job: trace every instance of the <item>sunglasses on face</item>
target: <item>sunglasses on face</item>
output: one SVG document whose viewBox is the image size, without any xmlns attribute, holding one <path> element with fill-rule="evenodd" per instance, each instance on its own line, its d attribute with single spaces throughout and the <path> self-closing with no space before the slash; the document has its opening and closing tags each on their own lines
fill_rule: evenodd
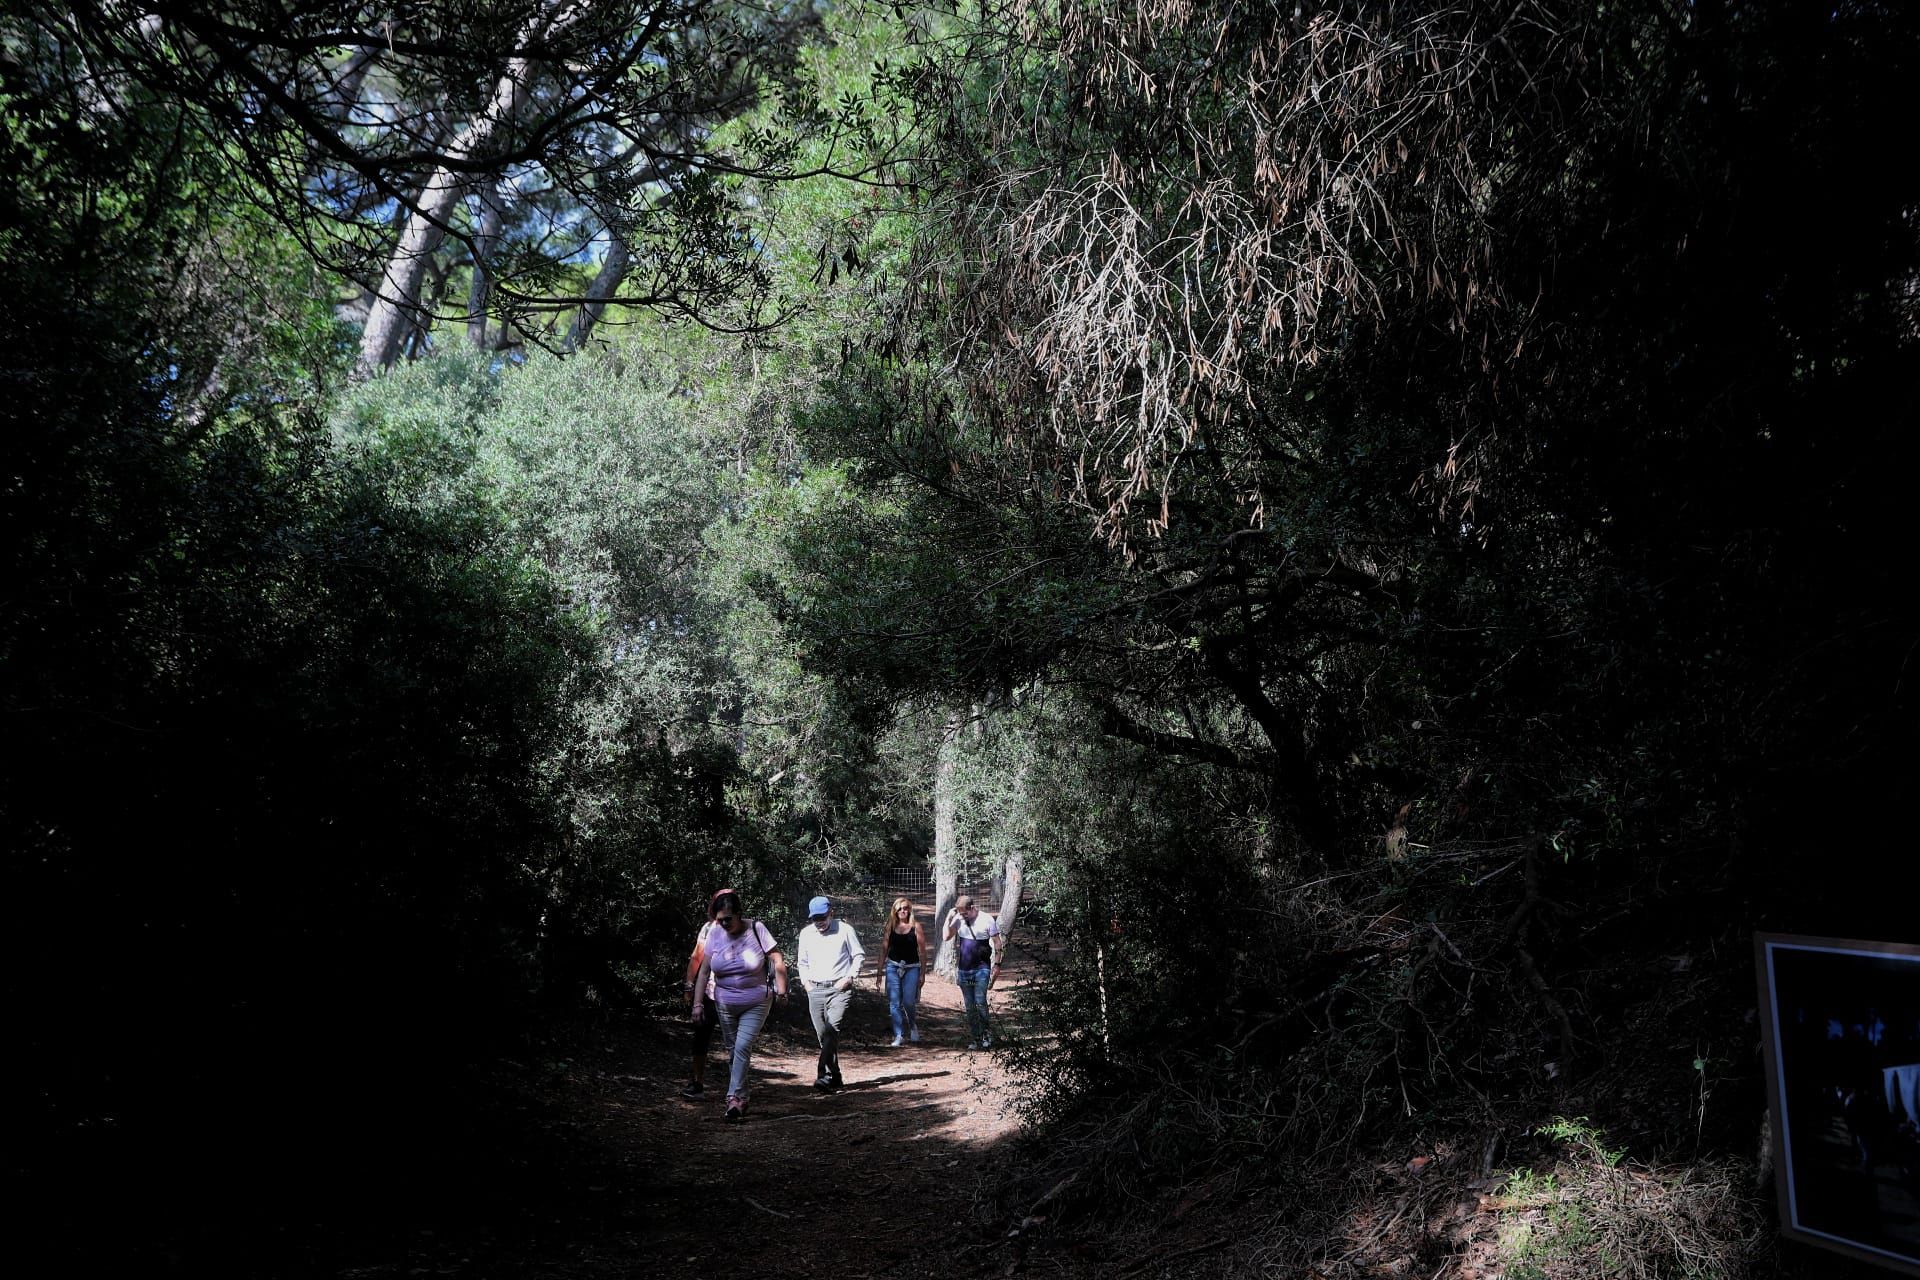
<svg viewBox="0 0 1920 1280">
<path fill-rule="evenodd" d="M 715 921 L 724 926 L 730 925 L 734 921 L 735 917 L 729 914 L 723 914 L 715 917 Z"/>
</svg>

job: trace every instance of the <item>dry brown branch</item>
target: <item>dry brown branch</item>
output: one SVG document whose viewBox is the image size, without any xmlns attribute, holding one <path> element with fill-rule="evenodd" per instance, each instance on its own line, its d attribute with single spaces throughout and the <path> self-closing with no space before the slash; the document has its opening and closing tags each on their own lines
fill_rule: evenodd
<svg viewBox="0 0 1920 1280">
<path fill-rule="evenodd" d="M 773 1209 L 748 1196 L 742 1196 L 743 1200 L 753 1207 L 772 1216 L 783 1219 L 791 1220 L 794 1215 Z"/>
<path fill-rule="evenodd" d="M 1464 364 L 1488 371 L 1526 346 L 1538 282 L 1503 279 L 1494 207 L 1565 166 L 1563 118 L 1588 69 L 1578 9 L 1545 3 L 1511 5 L 1352 3 L 1290 19 L 1236 0 L 1017 6 L 1007 30 L 982 33 L 974 56 L 1003 78 L 983 110 L 959 94 L 946 130 L 964 174 L 938 209 L 941 231 L 921 253 L 913 295 L 941 313 L 952 342 L 950 361 L 1002 431 L 1030 446 L 1116 543 L 1165 530 L 1182 472 L 1203 468 L 1260 522 L 1268 458 L 1289 433 L 1273 402 L 1373 329 L 1409 314 L 1450 335 Z M 1435 464 L 1430 483 L 1471 501 L 1476 445 L 1464 436 Z M 1057 76 L 1051 97 L 1022 77 Z M 1021 86 L 1034 93 L 1016 115 Z"/>
</svg>

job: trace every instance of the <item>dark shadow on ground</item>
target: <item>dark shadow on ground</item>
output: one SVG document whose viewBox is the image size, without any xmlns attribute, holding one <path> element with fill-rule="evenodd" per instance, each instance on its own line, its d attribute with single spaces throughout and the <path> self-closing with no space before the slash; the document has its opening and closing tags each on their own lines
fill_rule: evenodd
<svg viewBox="0 0 1920 1280">
<path fill-rule="evenodd" d="M 916 1273 L 929 1241 L 971 1238 L 995 1225 L 972 1220 L 975 1187 L 1011 1131 L 980 1081 L 994 1072 L 991 1055 L 968 1053 L 958 1008 L 923 1007 L 923 1043 L 892 1050 L 884 997 L 870 979 L 859 985 L 842 1042 L 847 1088 L 828 1095 L 811 1088 L 815 1041 L 803 1001 L 788 1001 L 763 1039 L 747 1123 L 723 1123 L 724 1064 L 715 1048 L 703 1100 L 682 1099 L 691 1033 L 684 1021 L 623 1014 L 554 1028 L 481 1068 L 390 1059 L 369 1042 L 329 1082 L 290 1072 L 299 1088 L 281 1089 L 269 1063 L 247 1063 L 251 1083 L 222 1099 L 184 1100 L 164 1132 L 98 1136 L 41 1165 L 53 1178 L 27 1189 L 24 1161 L 9 1170 L 31 1223 L 27 1272 L 350 1280 L 421 1276 L 585 1279 L 740 1274 L 758 1277 Z"/>
</svg>

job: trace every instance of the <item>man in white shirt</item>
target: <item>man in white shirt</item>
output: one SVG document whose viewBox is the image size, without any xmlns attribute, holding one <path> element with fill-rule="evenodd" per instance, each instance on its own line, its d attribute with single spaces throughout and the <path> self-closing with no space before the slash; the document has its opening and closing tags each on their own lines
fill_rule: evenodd
<svg viewBox="0 0 1920 1280">
<path fill-rule="evenodd" d="M 814 896 L 809 905 L 810 925 L 800 931 L 798 945 L 798 973 L 808 995 L 809 1012 L 821 1047 L 815 1088 L 822 1090 L 836 1090 L 843 1085 L 837 1054 L 840 1025 L 849 1006 L 854 981 L 865 961 L 864 949 L 854 928 L 833 918 L 831 902 L 826 896 Z"/>
<path fill-rule="evenodd" d="M 943 935 L 945 941 L 955 944 L 956 968 L 955 980 L 962 990 L 965 1017 L 969 1033 L 968 1049 L 991 1048 L 992 1039 L 987 1006 L 987 993 L 996 980 L 1000 969 L 1004 939 L 995 917 L 980 912 L 972 895 L 960 895 L 948 917 Z"/>
</svg>

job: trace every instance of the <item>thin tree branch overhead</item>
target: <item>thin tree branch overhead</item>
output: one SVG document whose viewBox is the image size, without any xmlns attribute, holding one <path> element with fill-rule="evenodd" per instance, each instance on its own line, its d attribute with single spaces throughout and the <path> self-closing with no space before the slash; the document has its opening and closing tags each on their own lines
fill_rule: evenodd
<svg viewBox="0 0 1920 1280">
<path fill-rule="evenodd" d="M 451 315 L 480 344 L 555 323 L 546 317 L 591 303 L 597 321 L 609 306 L 650 304 L 731 327 L 751 326 L 770 286 L 725 175 L 784 178 L 782 156 L 709 152 L 714 127 L 758 102 L 763 86 L 790 76 L 798 43 L 819 24 L 811 3 L 764 7 L 724 0 L 430 0 L 400 9 L 359 0 L 246 0 L 214 10 L 170 0 L 86 0 L 32 15 L 33 22 L 84 49 L 108 100 L 135 93 L 179 102 L 245 173 L 263 204 L 329 267 L 357 282 L 371 299 L 354 375 L 367 378 L 398 359 L 410 336 L 435 324 L 424 283 L 454 271 Z M 609 271 L 592 247 L 607 227 L 626 262 Z"/>
</svg>

